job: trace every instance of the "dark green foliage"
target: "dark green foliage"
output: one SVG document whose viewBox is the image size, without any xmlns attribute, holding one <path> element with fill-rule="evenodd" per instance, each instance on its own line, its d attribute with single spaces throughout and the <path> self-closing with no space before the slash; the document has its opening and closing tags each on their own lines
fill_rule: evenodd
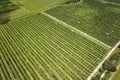
<svg viewBox="0 0 120 80">
<path fill-rule="evenodd" d="M 72 2 L 80 2 L 80 0 L 69 0 Z"/>
<path fill-rule="evenodd" d="M 109 66 L 110 67 L 106 70 L 113 72 L 115 72 L 117 70 L 115 65 L 113 65 Z"/>
<path fill-rule="evenodd" d="M 3 18 L 5 19 L 0 19 L 0 24 L 4 24 L 9 22 L 11 20 L 8 18 Z"/>
<path fill-rule="evenodd" d="M 99 80 L 96 76 L 91 79 L 93 80 Z"/>
<path fill-rule="evenodd" d="M 111 60 L 106 61 L 103 65 L 103 69 L 113 72 L 117 71 L 116 70 L 116 66 L 112 63 L 114 61 Z"/>
<path fill-rule="evenodd" d="M 2 80 L 2 76 L 0 74 L 0 80 Z"/>
<path fill-rule="evenodd" d="M 99 72 L 103 73 L 105 71 L 102 66 L 99 70 Z"/>
<path fill-rule="evenodd" d="M 105 61 L 105 63 L 103 64 L 102 68 L 99 69 L 100 72 L 102 73 L 103 72 L 103 70 L 107 70 L 107 72 L 105 73 L 105 76 L 102 78 L 102 80 L 106 80 L 109 79 L 110 75 L 111 72 L 115 72 L 117 70 L 115 63 L 116 62 L 120 60 L 120 53 L 114 54 L 107 61 Z M 102 69 L 103 68 L 103 69 Z"/>
<path fill-rule="evenodd" d="M 70 0 L 65 3 L 68 4 L 73 2 L 76 3 L 81 1 L 79 0 Z"/>
<path fill-rule="evenodd" d="M 51 76 L 55 79 L 53 80 L 58 80 L 58 77 L 57 79 L 56 75 Z"/>
<path fill-rule="evenodd" d="M 19 8 L 19 7 L 14 4 L 8 0 L 3 0 L 5 1 L 0 1 L 0 7 L 1 5 L 0 10 L 0 14 L 3 13 L 9 12 L 15 10 Z"/>
<path fill-rule="evenodd" d="M 101 75 L 102 74 L 98 74 L 97 76 L 96 74 L 97 79 L 100 79 Z"/>
<path fill-rule="evenodd" d="M 120 48 L 120 45 L 117 47 Z"/>
<path fill-rule="evenodd" d="M 101 74 L 97 74 L 96 76 L 91 79 L 93 80 L 100 80 Z"/>
<path fill-rule="evenodd" d="M 120 54 L 115 54 L 111 56 L 110 59 L 111 60 L 116 60 L 116 61 L 120 60 Z"/>
</svg>

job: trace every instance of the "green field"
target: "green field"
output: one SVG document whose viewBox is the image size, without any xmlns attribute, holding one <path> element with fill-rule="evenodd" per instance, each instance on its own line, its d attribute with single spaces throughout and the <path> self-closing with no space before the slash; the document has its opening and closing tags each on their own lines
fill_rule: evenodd
<svg viewBox="0 0 120 80">
<path fill-rule="evenodd" d="M 0 1 L 0 23 L 2 23 L 4 19 L 5 21 L 7 19 L 6 23 L 7 21 L 8 23 L 11 19 L 12 20 L 26 16 L 36 12 L 37 13 L 41 11 L 43 11 L 47 9 L 51 8 L 66 2 L 67 1 L 69 0 L 4 0 Z M 3 6 L 5 7 L 2 7 L 4 3 L 5 4 L 7 4 Z M 2 15 L 3 12 L 7 12 L 3 14 Z"/>
<path fill-rule="evenodd" d="M 20 6 L 28 10 L 29 11 L 39 11 L 47 9 L 51 7 L 53 7 L 60 4 L 65 2 L 69 0 L 11 0 L 11 1 L 19 6 Z M 32 4 L 31 5 L 31 3 L 32 3 Z"/>
<path fill-rule="evenodd" d="M 30 79 L 30 78 L 39 79 L 39 78 L 47 80 L 54 78 L 53 76 L 55 76 L 59 79 L 63 78 L 65 80 L 69 79 L 78 80 L 82 80 L 86 79 L 93 70 L 103 58 L 106 54 L 107 50 L 96 44 L 77 34 L 53 21 L 50 19 L 40 14 L 35 14 L 37 15 L 30 16 L 26 18 L 21 19 L 17 21 L 12 22 L 5 25 L 0 26 L 2 40 L 1 51 L 3 54 L 1 55 L 2 61 L 1 60 L 2 66 L 2 68 L 3 78 L 10 79 L 17 79 L 21 78 Z M 7 70 L 4 69 L 6 68 Z"/>
<path fill-rule="evenodd" d="M 0 58 L 1 56 L 0 63 L 0 80 L 86 80 L 88 77 L 103 59 L 107 54 L 110 49 L 120 40 L 120 9 L 118 5 L 114 5 L 109 3 L 104 3 L 99 0 L 84 0 L 78 3 L 61 4 L 69 0 L 9 0 L 20 8 L 9 13 L 8 16 L 13 20 L 5 24 L 0 24 Z M 49 17 L 42 13 L 45 13 L 54 17 L 61 21 L 71 26 L 64 25 L 66 24 L 60 24 L 60 22 Z M 70 29 L 70 26 L 79 30 L 83 32 L 80 34 L 74 30 Z M 93 38 L 91 38 L 83 34 L 87 34 Z M 110 46 L 110 47 L 105 48 L 105 45 Z M 115 76 L 119 75 L 119 71 L 115 75 Z M 99 45 L 100 42 L 104 44 Z"/>
<path fill-rule="evenodd" d="M 29 14 L 31 14 L 33 12 L 38 12 L 51 8 L 61 4 L 69 0 L 9 0 L 21 8 L 19 9 L 18 9 L 10 14 L 12 20 L 13 19 Z"/>
<path fill-rule="evenodd" d="M 115 5 L 111 4 L 106 4 L 96 0 L 83 0 L 83 2 L 82 3 L 72 4 L 60 6 L 50 9 L 46 11 L 44 11 L 51 15 L 64 22 L 82 31 L 107 44 L 108 45 L 112 46 L 116 44 L 120 39 L 120 26 L 119 28 L 120 24 L 120 6 Z"/>
</svg>

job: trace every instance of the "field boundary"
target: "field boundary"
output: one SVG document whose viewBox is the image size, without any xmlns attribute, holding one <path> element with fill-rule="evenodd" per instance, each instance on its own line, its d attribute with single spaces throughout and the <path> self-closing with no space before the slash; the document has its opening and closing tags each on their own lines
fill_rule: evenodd
<svg viewBox="0 0 120 80">
<path fill-rule="evenodd" d="M 105 61 L 110 57 L 113 52 L 118 46 L 120 43 L 120 41 L 118 41 L 118 43 L 110 50 L 106 56 L 98 65 L 94 70 L 89 76 L 87 79 L 87 80 L 91 80 L 91 79 L 94 75 L 100 68 Z"/>
<path fill-rule="evenodd" d="M 40 13 L 47 17 L 52 19 L 53 20 L 66 27 L 71 30 L 71 31 L 81 35 L 82 36 L 97 44 L 103 47 L 108 50 L 112 47 L 102 42 L 91 36 L 86 33 L 85 33 L 80 30 L 79 30 L 76 28 L 58 19 L 44 12 L 42 12 Z"/>
</svg>

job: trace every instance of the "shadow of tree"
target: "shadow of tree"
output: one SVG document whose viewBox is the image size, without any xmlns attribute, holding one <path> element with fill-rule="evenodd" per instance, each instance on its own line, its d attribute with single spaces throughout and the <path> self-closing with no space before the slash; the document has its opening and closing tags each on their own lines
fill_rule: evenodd
<svg viewBox="0 0 120 80">
<path fill-rule="evenodd" d="M 14 11 L 15 10 L 19 9 L 19 7 L 11 2 L 10 0 L 0 0 L 0 24 L 4 24 L 9 22 L 10 20 L 10 15 L 9 17 L 10 12 Z"/>
</svg>

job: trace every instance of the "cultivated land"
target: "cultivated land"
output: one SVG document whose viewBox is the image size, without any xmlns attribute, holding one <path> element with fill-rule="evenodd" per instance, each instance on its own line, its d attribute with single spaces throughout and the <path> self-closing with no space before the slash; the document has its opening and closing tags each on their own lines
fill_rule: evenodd
<svg viewBox="0 0 120 80">
<path fill-rule="evenodd" d="M 14 4 L 19 5 L 20 9 L 10 13 L 12 19 L 15 19 L 9 23 L 0 25 L 0 38 L 1 42 L 0 51 L 1 58 L 0 63 L 1 64 L 0 68 L 1 76 L 2 80 L 35 80 L 86 80 L 98 65 L 104 60 L 108 53 L 116 44 L 120 39 L 120 13 L 120 9 L 118 5 L 108 4 L 102 3 L 101 1 L 91 0 L 85 0 L 81 3 L 69 4 L 67 5 L 55 6 L 67 0 L 23 0 L 19 1 L 15 0 L 11 0 Z M 114 75 L 119 75 L 119 72 Z M 55 9 L 51 7 L 56 6 Z M 49 10 L 45 10 L 49 8 Z"/>
<path fill-rule="evenodd" d="M 1 49 L 3 54 L 1 55 L 2 59 L 2 67 L 3 77 L 7 77 L 7 79 L 13 79 L 17 78 L 17 79 L 21 78 L 21 76 L 26 79 L 28 79 L 31 77 L 37 79 L 42 78 L 46 80 L 48 79 L 55 78 L 52 76 L 55 76 L 60 79 L 62 78 L 65 80 L 70 79 L 77 80 L 86 79 L 88 76 L 103 58 L 106 54 L 107 50 L 96 44 L 77 34 L 46 17 L 45 16 L 40 14 L 37 14 L 32 16 L 4 25 L 0 27 L 2 39 L 2 49 Z M 8 69 L 8 75 L 6 70 L 4 70 L 4 67 L 6 67 L 10 69 L 9 71 Z M 30 73 L 30 77 L 26 71 L 26 70 Z M 6 65 L 10 64 L 10 66 L 9 67 Z M 16 69 L 16 67 L 18 68 L 20 69 Z"/>
<path fill-rule="evenodd" d="M 66 23 L 86 33 L 108 45 L 112 46 L 116 44 L 120 39 L 120 26 L 119 28 L 120 24 L 120 8 L 119 8 L 120 6 L 115 5 L 106 3 L 106 4 L 96 0 L 85 0 L 81 3 L 76 4 L 72 5 L 74 4 L 63 6 L 59 6 L 46 11 L 45 12 L 49 14 Z"/>
</svg>

